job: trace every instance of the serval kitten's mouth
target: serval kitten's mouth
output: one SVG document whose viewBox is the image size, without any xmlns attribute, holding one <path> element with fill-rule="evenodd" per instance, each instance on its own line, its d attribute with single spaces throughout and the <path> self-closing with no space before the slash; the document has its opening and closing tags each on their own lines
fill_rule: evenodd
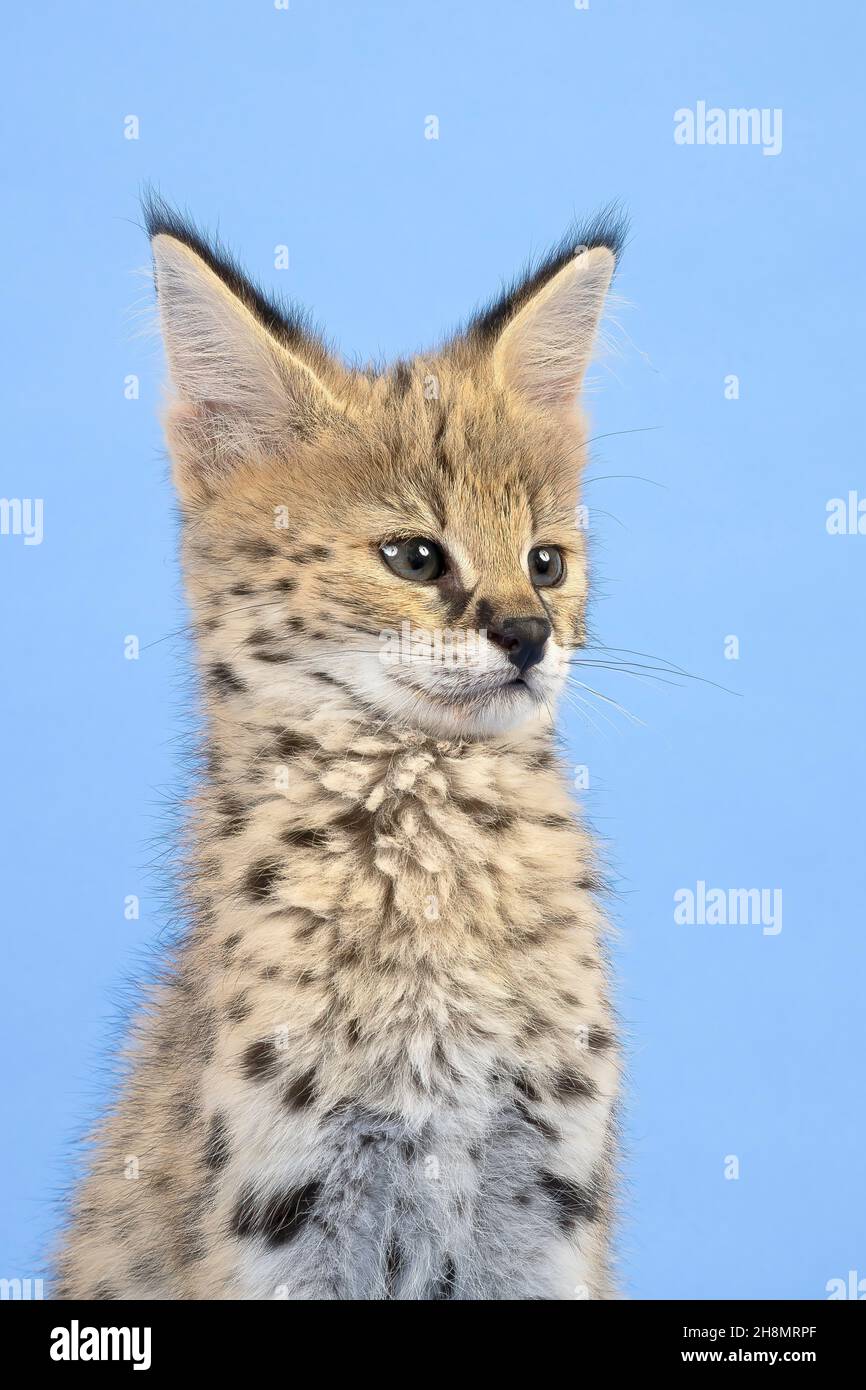
<svg viewBox="0 0 866 1390">
<path fill-rule="evenodd" d="M 525 696 L 539 699 L 539 692 L 531 677 L 515 673 L 515 677 L 494 684 L 484 683 L 455 685 L 451 690 L 432 689 L 412 681 L 406 682 L 412 689 L 435 705 L 452 710 L 478 711 L 503 699 L 515 700 Z"/>
</svg>

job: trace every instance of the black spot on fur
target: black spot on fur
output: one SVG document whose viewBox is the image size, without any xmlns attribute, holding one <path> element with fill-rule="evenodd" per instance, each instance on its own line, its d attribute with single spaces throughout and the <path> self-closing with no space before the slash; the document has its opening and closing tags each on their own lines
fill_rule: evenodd
<svg viewBox="0 0 866 1390">
<path fill-rule="evenodd" d="M 522 1074 L 517 1074 L 514 1079 L 514 1083 L 517 1089 L 529 1100 L 533 1102 L 539 1102 L 542 1098 L 540 1093 L 537 1088 L 529 1078 Z"/>
<path fill-rule="evenodd" d="M 295 635 L 303 635 L 306 631 L 306 626 L 303 620 L 297 616 L 291 616 L 286 621 L 286 626 L 289 631 Z"/>
<path fill-rule="evenodd" d="M 278 756 L 282 758 L 291 758 L 301 752 L 309 750 L 315 747 L 314 742 L 309 738 L 295 731 L 287 729 L 281 732 L 275 746 Z"/>
<path fill-rule="evenodd" d="M 429 1295 L 429 1299 L 435 1301 L 453 1300 L 457 1276 L 456 1264 L 452 1256 L 448 1255 L 445 1260 L 441 1274 L 433 1286 Z"/>
<path fill-rule="evenodd" d="M 514 1104 L 517 1112 L 523 1120 L 550 1142 L 560 1138 L 559 1131 L 540 1115 L 533 1113 L 524 1102 L 519 1100 Z"/>
<path fill-rule="evenodd" d="M 278 861 L 272 860 L 262 860 L 251 866 L 245 876 L 243 883 L 243 891 L 251 900 L 259 902 L 266 901 L 274 884 L 280 873 L 280 865 Z"/>
<path fill-rule="evenodd" d="M 552 1086 L 555 1095 L 561 1100 L 580 1099 L 589 1099 L 597 1096 L 597 1087 L 591 1079 L 578 1072 L 570 1071 L 563 1071 L 553 1078 Z"/>
<path fill-rule="evenodd" d="M 214 1171 L 222 1169 L 227 1162 L 230 1155 L 230 1149 L 226 1125 L 223 1117 L 217 1114 L 213 1116 L 204 1154 L 204 1163 L 207 1168 Z"/>
<path fill-rule="evenodd" d="M 547 771 L 552 771 L 557 769 L 557 763 L 554 755 L 549 749 L 540 749 L 526 757 L 526 765 L 528 770 Z"/>
<path fill-rule="evenodd" d="M 281 593 L 287 593 L 294 592 L 297 587 L 297 580 L 289 576 L 283 576 L 274 582 L 273 587 L 274 591 Z"/>
<path fill-rule="evenodd" d="M 234 953 L 242 938 L 241 933 L 236 932 L 230 934 L 223 942 L 221 948 L 224 962 L 229 963 L 233 957 Z"/>
<path fill-rule="evenodd" d="M 455 805 L 477 825 L 495 832 L 501 832 L 514 826 L 515 816 L 490 802 L 474 798 L 455 799 Z"/>
<path fill-rule="evenodd" d="M 257 538 L 248 538 L 239 542 L 236 547 L 238 553 L 255 560 L 263 560 L 272 558 L 280 553 L 279 549 L 273 542 Z"/>
<path fill-rule="evenodd" d="M 397 1237 L 392 1237 L 387 1250 L 385 1280 L 385 1297 L 393 1299 L 398 1279 L 405 1262 L 403 1252 Z"/>
<path fill-rule="evenodd" d="M 230 793 L 225 793 L 220 796 L 216 807 L 223 819 L 219 832 L 224 836 L 229 837 L 241 833 L 245 827 L 247 820 L 246 810 L 243 804 L 237 797 Z"/>
<path fill-rule="evenodd" d="M 290 1083 L 283 1094 L 283 1102 L 289 1110 L 306 1108 L 316 1099 L 316 1070 L 311 1069 Z"/>
<path fill-rule="evenodd" d="M 238 1237 L 258 1236 L 264 1238 L 271 1247 L 278 1247 L 295 1239 L 312 1216 L 321 1188 L 319 1181 L 312 1181 L 300 1187 L 273 1194 L 263 1199 L 248 1190 L 241 1196 L 233 1214 L 232 1229 Z"/>
<path fill-rule="evenodd" d="M 237 597 L 250 596 L 255 593 L 255 589 L 250 585 L 246 583 L 238 583 L 229 589 L 230 594 Z"/>
<path fill-rule="evenodd" d="M 374 842 L 374 818 L 362 805 L 356 805 L 342 813 L 332 822 L 332 828 L 345 831 L 358 836 L 362 847 L 366 850 L 371 850 Z"/>
<path fill-rule="evenodd" d="M 306 564 L 312 562 L 321 562 L 331 558 L 332 554 L 331 550 L 327 547 L 322 545 L 316 545 L 299 550 L 291 555 L 291 559 L 298 564 Z"/>
<path fill-rule="evenodd" d="M 614 1041 L 612 1033 L 605 1027 L 598 1025 L 593 1025 L 588 1029 L 587 1042 L 591 1051 L 603 1051 L 613 1046 Z"/>
<path fill-rule="evenodd" d="M 563 1230 L 570 1230 L 580 1221 L 595 1221 L 599 1214 L 598 1202 L 592 1191 L 585 1186 L 547 1171 L 542 1171 L 539 1176 L 541 1187 L 554 1204 L 557 1222 Z"/>
<path fill-rule="evenodd" d="M 321 828 L 291 828 L 281 832 L 280 840 L 293 848 L 312 848 L 321 842 L 323 832 Z"/>
<path fill-rule="evenodd" d="M 241 1062 L 244 1075 L 251 1080 L 262 1081 L 273 1077 L 278 1067 L 278 1055 L 273 1039 L 260 1039 L 250 1044 L 245 1050 L 242 1056 Z"/>
<path fill-rule="evenodd" d="M 307 912 L 301 909 L 293 909 L 294 915 L 299 919 L 300 923 L 294 930 L 294 936 L 297 941 L 307 941 L 322 929 L 326 923 L 326 919 L 311 912 Z"/>
<path fill-rule="evenodd" d="M 256 650 L 252 654 L 253 659 L 260 662 L 270 664 L 286 664 L 294 659 L 293 654 L 286 652 L 276 652 L 260 650 Z"/>
<path fill-rule="evenodd" d="M 252 1011 L 252 1007 L 245 993 L 239 993 L 232 998 L 228 1004 L 226 1010 L 226 1016 L 231 1022 L 238 1023 L 245 1021 L 250 1015 Z"/>
<path fill-rule="evenodd" d="M 580 889 L 598 895 L 604 894 L 608 888 L 602 875 L 592 870 L 587 870 L 579 879 L 576 886 Z"/>
<path fill-rule="evenodd" d="M 244 692 L 247 688 L 243 681 L 235 674 L 226 662 L 218 662 L 211 666 L 208 673 L 209 682 L 213 690 L 221 696 Z"/>
</svg>

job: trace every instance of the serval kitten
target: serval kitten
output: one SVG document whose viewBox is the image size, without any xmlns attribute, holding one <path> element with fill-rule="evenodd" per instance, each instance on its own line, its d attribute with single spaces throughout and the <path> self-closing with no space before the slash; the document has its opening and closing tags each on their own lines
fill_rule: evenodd
<svg viewBox="0 0 866 1390">
<path fill-rule="evenodd" d="M 444 346 L 382 371 L 353 371 L 332 356 L 300 317 L 268 301 L 227 257 L 159 203 L 148 208 L 160 318 L 172 389 L 164 421 L 184 518 L 184 566 L 198 642 L 208 765 L 191 814 L 186 870 L 189 929 L 141 1012 L 120 1097 L 99 1131 L 58 1260 L 59 1297 L 132 1299 L 549 1300 L 614 1297 L 609 1251 L 619 1050 L 608 991 L 593 847 L 573 808 L 551 721 L 570 655 L 583 641 L 588 569 L 576 509 L 587 436 L 576 402 L 623 235 L 608 216 L 566 241 Z"/>
</svg>

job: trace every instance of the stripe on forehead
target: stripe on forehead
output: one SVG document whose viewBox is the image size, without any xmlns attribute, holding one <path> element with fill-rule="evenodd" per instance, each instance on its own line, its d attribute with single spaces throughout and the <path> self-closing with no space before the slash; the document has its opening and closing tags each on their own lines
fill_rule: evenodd
<svg viewBox="0 0 866 1390">
<path fill-rule="evenodd" d="M 413 376 L 411 365 L 404 361 L 399 361 L 395 366 L 393 372 L 394 393 L 400 400 L 408 394 L 412 384 Z"/>
</svg>

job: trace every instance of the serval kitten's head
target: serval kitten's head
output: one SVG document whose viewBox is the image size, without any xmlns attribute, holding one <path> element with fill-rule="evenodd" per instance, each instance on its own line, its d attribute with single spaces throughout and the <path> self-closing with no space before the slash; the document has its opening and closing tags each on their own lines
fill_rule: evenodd
<svg viewBox="0 0 866 1390">
<path fill-rule="evenodd" d="M 577 492 L 585 445 L 584 424 L 576 403 L 623 233 L 608 215 L 566 242 L 444 346 L 382 371 L 351 369 L 331 355 L 299 314 L 284 311 L 262 295 L 230 260 L 159 203 L 148 207 L 161 322 L 172 386 L 165 427 L 185 516 L 187 570 L 206 668 L 218 696 L 296 712 L 301 691 L 318 680 L 323 701 L 338 691 L 380 719 L 448 738 L 493 735 L 547 717 L 566 674 L 568 653 L 583 640 L 587 577 Z"/>
</svg>

